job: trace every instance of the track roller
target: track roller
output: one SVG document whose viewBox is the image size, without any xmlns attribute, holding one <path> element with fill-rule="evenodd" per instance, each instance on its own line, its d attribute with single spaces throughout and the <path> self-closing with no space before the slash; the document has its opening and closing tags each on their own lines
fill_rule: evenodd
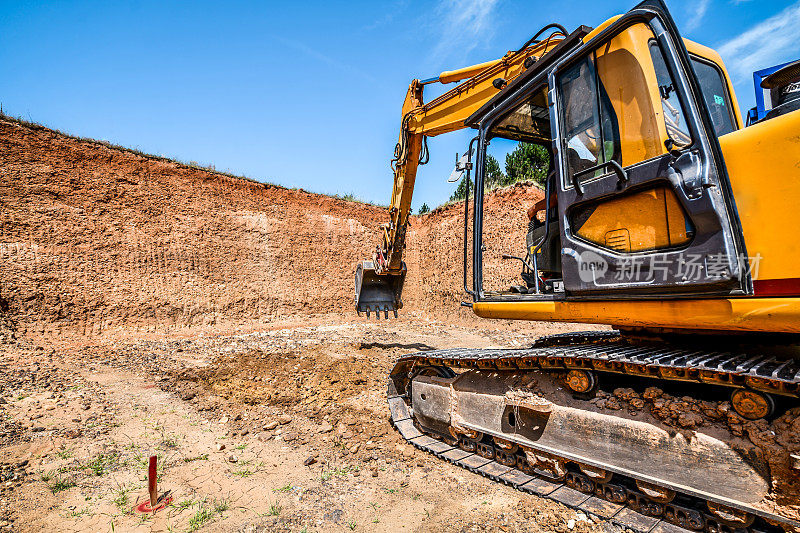
<svg viewBox="0 0 800 533">
<path fill-rule="evenodd" d="M 731 402 L 733 407 L 737 414 L 749 420 L 756 420 L 769 417 L 774 413 L 775 408 L 774 401 L 769 394 L 746 389 L 737 389 L 731 395 Z"/>
<path fill-rule="evenodd" d="M 594 372 L 583 370 L 577 370 L 573 369 L 568 372 L 566 376 L 566 383 L 569 389 L 578 394 L 586 394 L 592 391 L 596 387 L 597 381 Z"/>
<path fill-rule="evenodd" d="M 636 479 L 636 486 L 642 493 L 655 502 L 662 503 L 670 503 L 674 498 L 676 492 L 659 486 L 642 481 Z"/>
<path fill-rule="evenodd" d="M 713 502 L 708 501 L 706 503 L 710 513 L 724 524 L 736 528 L 745 528 L 751 525 L 755 519 L 754 515 L 737 509 L 732 508 Z"/>
<path fill-rule="evenodd" d="M 595 482 L 586 475 L 576 472 L 569 472 L 566 474 L 565 481 L 566 485 L 579 491 L 585 493 L 590 494 L 594 493 L 596 486 Z"/>
</svg>

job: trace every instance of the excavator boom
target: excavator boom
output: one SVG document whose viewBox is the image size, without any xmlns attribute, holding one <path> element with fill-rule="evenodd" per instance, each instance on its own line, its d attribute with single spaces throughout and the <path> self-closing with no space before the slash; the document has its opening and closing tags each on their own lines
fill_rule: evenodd
<svg viewBox="0 0 800 533">
<path fill-rule="evenodd" d="M 416 79 L 411 82 L 403 104 L 400 134 L 391 163 L 394 179 L 390 210 L 390 221 L 382 226 L 382 241 L 376 247 L 371 260 L 364 260 L 357 265 L 355 280 L 355 300 L 357 313 L 370 315 L 373 311 L 379 319 L 381 311 L 387 319 L 390 311 L 395 315 L 402 306 L 402 290 L 406 272 L 403 255 L 413 192 L 418 166 L 427 162 L 428 156 L 426 138 L 466 128 L 465 120 L 495 96 L 504 87 L 560 43 L 568 34 L 561 25 L 548 24 L 518 50 L 509 52 L 499 59 L 451 71 L 442 72 L 438 77 L 421 81 Z M 460 80 L 460 84 L 427 104 L 423 103 L 424 86 L 431 83 L 453 83 Z"/>
</svg>

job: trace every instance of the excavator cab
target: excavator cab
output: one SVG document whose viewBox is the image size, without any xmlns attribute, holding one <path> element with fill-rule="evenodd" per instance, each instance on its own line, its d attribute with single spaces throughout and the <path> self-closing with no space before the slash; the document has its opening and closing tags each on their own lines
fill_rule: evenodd
<svg viewBox="0 0 800 533">
<path fill-rule="evenodd" d="M 539 61 L 466 121 L 479 129 L 474 227 L 474 276 L 476 300 L 489 302 L 519 299 L 577 299 L 598 296 L 641 299 L 664 296 L 720 296 L 752 294 L 752 283 L 739 258 L 746 256 L 741 229 L 716 134 L 721 124 L 713 119 L 693 68 L 693 63 L 682 41 L 665 28 L 673 23 L 668 16 L 652 16 L 661 4 L 645 2 L 601 31 L 589 34 L 570 52 L 552 56 L 553 62 Z M 491 148 L 510 141 L 546 147 L 551 159 L 542 205 L 531 214 L 526 242 L 509 243 L 507 235 L 492 226 L 497 207 L 482 206 L 484 182 L 491 179 Z M 520 258 L 527 291 L 509 281 L 502 258 Z M 526 246 L 524 259 L 508 251 L 510 246 Z"/>
</svg>

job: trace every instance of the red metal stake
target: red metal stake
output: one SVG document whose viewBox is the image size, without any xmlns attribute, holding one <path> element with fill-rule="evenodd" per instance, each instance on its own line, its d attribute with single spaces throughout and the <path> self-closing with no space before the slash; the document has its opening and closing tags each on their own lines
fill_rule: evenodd
<svg viewBox="0 0 800 533">
<path fill-rule="evenodd" d="M 148 487 L 150 498 L 150 504 L 152 510 L 156 508 L 158 492 L 157 491 L 157 456 L 154 455 L 149 458 L 148 483 Z"/>
<path fill-rule="evenodd" d="M 149 500 L 145 500 L 135 506 L 134 510 L 143 513 L 153 513 L 160 509 L 164 508 L 171 503 L 173 499 L 169 490 L 163 494 L 160 503 L 158 500 L 157 475 L 157 456 L 150 456 L 148 466 L 148 482 Z"/>
</svg>

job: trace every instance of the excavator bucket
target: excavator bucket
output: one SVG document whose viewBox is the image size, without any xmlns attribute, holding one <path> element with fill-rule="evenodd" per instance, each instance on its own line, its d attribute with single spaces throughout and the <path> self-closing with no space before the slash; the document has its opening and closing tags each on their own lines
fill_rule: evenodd
<svg viewBox="0 0 800 533">
<path fill-rule="evenodd" d="M 395 319 L 398 315 L 398 311 L 402 306 L 401 294 L 406 274 L 406 268 L 404 263 L 400 274 L 377 274 L 372 261 L 365 260 L 359 263 L 356 268 L 355 279 L 355 296 L 356 310 L 359 315 L 364 311 L 368 317 L 375 311 L 376 318 L 380 319 L 380 312 L 384 313 L 385 318 L 389 318 L 389 312 L 393 312 Z"/>
</svg>

